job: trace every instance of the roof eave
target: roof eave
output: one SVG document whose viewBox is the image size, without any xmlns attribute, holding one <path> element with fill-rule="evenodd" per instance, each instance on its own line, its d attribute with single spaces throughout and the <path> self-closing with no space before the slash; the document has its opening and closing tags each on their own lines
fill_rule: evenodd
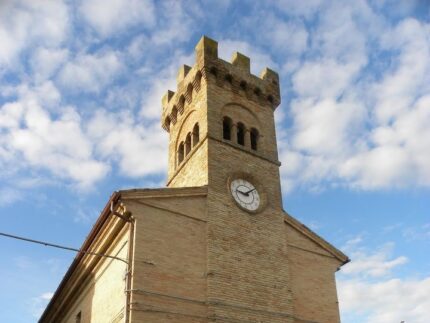
<svg viewBox="0 0 430 323">
<path fill-rule="evenodd" d="M 88 251 L 89 248 L 97 235 L 109 217 L 110 213 L 111 203 L 116 204 L 121 196 L 120 192 L 113 192 L 108 201 L 90 232 L 86 238 L 80 250 L 84 251 Z M 78 252 L 73 261 L 60 283 L 51 299 L 46 307 L 39 320 L 39 322 L 43 322 L 43 321 L 48 314 L 63 288 L 67 283 L 73 273 L 82 259 L 86 253 Z"/>
<path fill-rule="evenodd" d="M 293 227 L 300 232 L 304 234 L 317 244 L 327 251 L 340 261 L 342 266 L 350 261 L 349 257 L 342 252 L 324 239 L 305 225 L 293 217 L 284 210 L 284 221 Z"/>
</svg>

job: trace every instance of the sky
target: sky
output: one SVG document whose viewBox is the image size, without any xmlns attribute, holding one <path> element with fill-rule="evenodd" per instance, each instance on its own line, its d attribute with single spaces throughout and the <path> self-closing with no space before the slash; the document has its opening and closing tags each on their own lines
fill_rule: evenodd
<svg viewBox="0 0 430 323">
<path fill-rule="evenodd" d="M 426 0 L 367 0 L 249 1 L 55 0 L 0 0 L 0 231 L 74 247 L 80 246 L 113 191 L 126 188 L 163 187 L 166 181 L 168 136 L 160 127 L 161 97 L 168 89 L 175 90 L 176 73 L 181 64 L 193 65 L 195 45 L 203 34 L 219 41 L 219 55 L 228 61 L 235 50 L 251 57 L 251 73 L 258 74 L 266 65 L 280 74 L 282 101 L 275 114 L 281 171 L 284 209 L 343 251 L 353 260 L 336 274 L 342 323 L 430 323 L 430 3 Z M 36 322 L 75 255 L 69 252 L 0 237 L 0 322 Z"/>
</svg>

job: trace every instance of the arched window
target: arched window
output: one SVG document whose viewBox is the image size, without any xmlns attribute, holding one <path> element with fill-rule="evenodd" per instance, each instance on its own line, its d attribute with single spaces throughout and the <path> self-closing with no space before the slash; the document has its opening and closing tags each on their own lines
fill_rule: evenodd
<svg viewBox="0 0 430 323">
<path fill-rule="evenodd" d="M 243 123 L 238 123 L 237 126 L 237 143 L 241 145 L 245 145 L 245 127 Z"/>
<path fill-rule="evenodd" d="M 250 132 L 250 137 L 251 149 L 253 150 L 257 150 L 258 146 L 258 140 L 259 134 L 257 129 L 253 128 L 252 128 Z"/>
<path fill-rule="evenodd" d="M 196 146 L 199 141 L 199 127 L 198 123 L 196 123 L 193 129 L 193 133 L 192 142 L 193 147 Z"/>
<path fill-rule="evenodd" d="M 184 144 L 185 143 L 181 142 L 178 149 L 178 164 L 181 164 L 184 159 Z"/>
<path fill-rule="evenodd" d="M 186 138 L 185 145 L 185 155 L 188 155 L 191 150 L 191 133 L 188 133 Z"/>
<path fill-rule="evenodd" d="M 226 117 L 224 117 L 223 120 L 223 139 L 230 140 L 231 140 L 231 133 L 232 121 L 230 118 Z"/>
</svg>

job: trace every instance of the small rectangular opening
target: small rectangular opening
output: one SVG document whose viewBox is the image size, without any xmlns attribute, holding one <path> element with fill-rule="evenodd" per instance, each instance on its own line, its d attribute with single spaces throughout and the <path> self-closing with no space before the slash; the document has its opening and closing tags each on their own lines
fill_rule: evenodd
<svg viewBox="0 0 430 323">
<path fill-rule="evenodd" d="M 243 124 L 242 123 L 238 123 L 237 128 L 237 143 L 243 146 L 244 144 L 245 146 L 245 128 Z"/>
</svg>

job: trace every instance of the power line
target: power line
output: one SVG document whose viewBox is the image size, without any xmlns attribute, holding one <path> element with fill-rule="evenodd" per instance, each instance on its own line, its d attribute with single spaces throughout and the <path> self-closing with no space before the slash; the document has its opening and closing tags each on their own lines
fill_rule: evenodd
<svg viewBox="0 0 430 323">
<path fill-rule="evenodd" d="M 127 261 L 123 259 L 118 257 L 90 251 L 86 251 L 74 248 L 46 242 L 32 239 L 0 232 L 0 235 L 3 236 L 10 238 L 24 241 L 42 245 L 56 248 L 75 252 L 85 254 L 102 257 L 109 258 L 121 261 L 127 264 L 128 265 Z"/>
</svg>

